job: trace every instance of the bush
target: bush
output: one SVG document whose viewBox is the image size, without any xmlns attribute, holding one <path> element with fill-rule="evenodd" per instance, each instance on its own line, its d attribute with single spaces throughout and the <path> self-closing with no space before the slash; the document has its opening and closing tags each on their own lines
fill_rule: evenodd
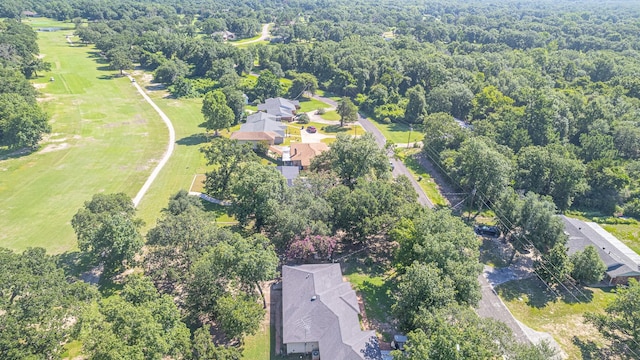
<svg viewBox="0 0 640 360">
<path fill-rule="evenodd" d="M 388 117 L 386 117 L 382 119 L 382 123 L 385 124 L 391 124 L 391 119 Z"/>
<path fill-rule="evenodd" d="M 326 113 L 326 109 L 324 108 L 319 108 L 318 110 L 317 108 L 316 114 L 321 115 L 325 114 Z"/>
<path fill-rule="evenodd" d="M 298 116 L 298 122 L 302 124 L 308 124 L 310 122 L 310 118 L 309 117 L 306 113 L 302 113 L 302 114 Z"/>
<path fill-rule="evenodd" d="M 256 148 L 255 151 L 260 155 L 267 155 L 269 148 L 269 144 L 268 142 L 263 140 L 264 141 L 260 141 L 256 144 Z"/>
<path fill-rule="evenodd" d="M 638 219 L 640 219 L 640 198 L 637 198 L 632 200 L 624 205 L 624 214 L 625 216 L 629 216 Z"/>
</svg>

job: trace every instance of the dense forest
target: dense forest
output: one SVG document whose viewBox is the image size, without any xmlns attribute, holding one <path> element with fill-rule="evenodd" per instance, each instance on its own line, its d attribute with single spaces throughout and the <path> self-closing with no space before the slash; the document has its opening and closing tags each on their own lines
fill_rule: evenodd
<svg viewBox="0 0 640 360">
<path fill-rule="evenodd" d="M 536 249 L 541 255 L 534 272 L 550 287 L 602 276 L 585 270 L 602 266 L 585 254 L 567 257 L 562 223 L 555 214 L 574 208 L 640 219 L 640 7 L 633 2 L 507 1 L 259 1 L 176 1 L 7 0 L 0 3 L 0 17 L 10 18 L 0 24 L 0 146 L 34 147 L 49 127 L 35 100 L 36 92 L 26 79 L 48 68 L 38 57 L 35 32 L 18 20 L 33 13 L 75 23 L 80 42 L 97 47 L 115 70 L 125 71 L 138 65 L 166 85 L 174 97 L 202 97 L 207 129 L 216 131 L 244 120 L 244 94 L 254 103 L 279 95 L 294 97 L 321 90 L 353 102 L 361 113 L 379 122 L 410 124 L 425 134 L 422 152 L 466 198 L 465 207 L 469 219 L 490 208 L 506 238 L 519 250 Z M 167 358 L 240 359 L 244 337 L 257 332 L 266 309 L 263 284 L 277 277 L 278 265 L 328 259 L 364 250 L 389 247 L 380 263 L 398 275 L 391 311 L 398 329 L 410 335 L 405 358 L 548 359 L 554 351 L 544 346 L 518 346 L 504 324 L 478 317 L 473 310 L 479 299 L 479 242 L 469 225 L 446 209 L 422 209 L 407 178 L 390 176 L 388 157 L 368 134 L 357 138 L 339 134 L 331 149 L 315 159 L 305 179 L 290 187 L 273 167 L 262 165 L 250 147 L 217 136 L 201 149 L 211 168 L 204 186 L 210 195 L 233 202 L 229 212 L 240 224 L 230 228 L 218 227 L 199 201 L 182 190 L 170 199 L 156 226 L 144 235 L 130 200 L 123 194 L 97 194 L 71 219 L 81 253 L 50 256 L 35 248 L 19 255 L 3 250 L 0 255 L 0 354 L 7 358 L 59 358 L 64 345 L 79 339 L 84 353 L 92 358 Z M 622 354 L 632 356 L 638 331 L 594 315 L 591 321 L 600 328 L 615 327 Z M 218 34 L 227 30 L 242 38 L 252 38 L 268 23 L 272 24 L 270 43 L 246 47 L 233 46 Z M 78 269 L 101 268 L 100 291 L 80 280 Z M 615 302 L 626 305 L 640 289 L 635 283 Z M 122 276 L 131 267 L 144 274 Z M 282 86 L 280 78 L 290 78 L 292 85 Z M 29 132 L 19 130 L 23 123 L 29 124 Z"/>
</svg>

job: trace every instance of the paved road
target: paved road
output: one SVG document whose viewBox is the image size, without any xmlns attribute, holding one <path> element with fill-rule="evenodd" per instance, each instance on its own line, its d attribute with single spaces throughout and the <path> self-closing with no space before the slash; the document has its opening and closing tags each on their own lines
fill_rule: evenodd
<svg viewBox="0 0 640 360">
<path fill-rule="evenodd" d="M 429 199 L 411 173 L 406 167 L 403 162 L 390 157 L 389 159 L 394 168 L 393 173 L 394 177 L 401 175 L 405 175 L 410 181 L 418 195 L 418 200 L 421 205 L 431 208 L 435 207 Z M 372 133 L 375 138 L 376 142 L 381 149 L 386 145 L 386 139 L 382 133 L 377 128 L 377 127 L 359 113 L 358 114 L 358 122 L 366 131 Z M 334 107 L 337 107 L 338 103 L 334 100 L 316 95 L 313 95 L 313 98 L 326 103 Z"/>
<path fill-rule="evenodd" d="M 141 188 L 137 194 L 133 199 L 134 206 L 137 207 L 144 196 L 154 181 L 161 170 L 167 162 L 174 151 L 176 139 L 175 131 L 170 119 L 153 101 L 144 91 L 140 85 L 133 81 L 132 83 L 145 100 L 149 103 L 160 116 L 165 123 L 169 131 L 169 139 L 166 151 L 161 159 Z M 133 78 L 131 75 L 127 75 L 132 82 Z"/>
<path fill-rule="evenodd" d="M 483 273 L 481 273 L 478 278 L 481 288 L 482 297 L 477 310 L 478 315 L 485 318 L 492 318 L 504 322 L 512 331 L 517 341 L 521 343 L 530 343 L 528 338 L 519 325 L 517 321 L 506 307 L 502 301 L 494 291 L 493 287 L 488 282 Z"/>
</svg>

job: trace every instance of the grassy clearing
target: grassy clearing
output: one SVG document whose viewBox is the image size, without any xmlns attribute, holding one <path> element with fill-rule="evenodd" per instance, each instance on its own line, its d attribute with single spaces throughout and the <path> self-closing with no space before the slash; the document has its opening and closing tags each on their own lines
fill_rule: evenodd
<svg viewBox="0 0 640 360">
<path fill-rule="evenodd" d="M 331 111 L 326 112 L 320 116 L 323 118 L 323 119 L 331 121 L 338 121 L 342 118 L 341 117 L 335 110 L 331 110 Z"/>
<path fill-rule="evenodd" d="M 390 140 L 396 144 L 407 143 L 411 143 L 421 141 L 424 139 L 424 135 L 419 131 L 415 130 L 411 131 L 410 130 L 409 126 L 401 123 L 384 124 L 370 118 L 368 118 L 383 134 L 387 140 Z"/>
<path fill-rule="evenodd" d="M 71 22 L 63 22 L 41 17 L 42 18 L 25 18 L 22 23 L 28 24 L 36 30 L 39 28 L 59 28 L 65 30 L 71 30 L 75 29 L 75 24 Z"/>
<path fill-rule="evenodd" d="M 65 38 L 71 31 L 38 32 L 40 49 L 45 61 L 52 63 L 52 70 L 32 81 L 40 88 L 42 105 L 51 116 L 52 133 L 37 153 L 0 161 L 0 197 L 2 201 L 0 208 L 0 246 L 20 251 L 28 247 L 41 246 L 51 253 L 59 253 L 76 248 L 76 241 L 70 221 L 74 213 L 94 194 L 100 192 L 124 192 L 133 198 L 165 151 L 168 135 L 166 127 L 155 111 L 146 103 L 127 79 L 113 76 L 118 72 L 107 70 L 104 61 L 96 54 L 93 47 L 70 47 Z M 56 26 L 61 23 L 48 21 L 47 25 Z M 54 82 L 47 81 L 52 76 L 56 78 Z M 44 22 L 33 23 L 36 27 Z"/>
<path fill-rule="evenodd" d="M 407 167 L 427 196 L 435 205 L 442 206 L 447 206 L 447 201 L 440 193 L 434 180 L 420 165 L 413 156 L 421 150 L 414 148 L 402 148 L 395 151 L 397 155 Z"/>
<path fill-rule="evenodd" d="M 315 91 L 315 94 L 319 96 L 326 97 L 335 101 L 339 101 L 343 98 L 328 91 L 324 91 L 324 90 L 319 89 Z"/>
<path fill-rule="evenodd" d="M 244 349 L 242 355 L 242 359 L 251 360 L 274 360 L 287 359 L 287 357 L 280 356 L 275 354 L 275 327 L 263 324 L 258 332 L 254 335 L 248 336 L 245 338 Z"/>
<path fill-rule="evenodd" d="M 582 356 L 587 352 L 587 348 L 593 345 L 600 347 L 607 345 L 605 340 L 600 334 L 595 327 L 585 322 L 582 314 L 586 312 L 602 313 L 605 306 L 611 302 L 615 296 L 614 292 L 610 289 L 590 288 L 583 288 L 582 292 L 589 297 L 590 301 L 578 302 L 568 294 L 563 294 L 559 299 L 552 295 L 538 279 L 532 278 L 524 280 L 513 281 L 500 285 L 496 289 L 507 306 L 516 318 L 535 330 L 550 333 L 568 355 L 569 359 L 588 358 Z"/>
</svg>

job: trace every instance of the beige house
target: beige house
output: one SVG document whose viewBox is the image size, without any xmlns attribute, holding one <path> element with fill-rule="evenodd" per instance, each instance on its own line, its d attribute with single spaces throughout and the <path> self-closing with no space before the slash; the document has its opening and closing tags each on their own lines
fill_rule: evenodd
<svg viewBox="0 0 640 360">
<path fill-rule="evenodd" d="M 290 158 L 291 164 L 295 166 L 299 166 L 304 169 L 310 166 L 312 159 L 319 155 L 323 152 L 329 150 L 328 144 L 322 143 L 295 143 L 290 145 Z"/>
</svg>

